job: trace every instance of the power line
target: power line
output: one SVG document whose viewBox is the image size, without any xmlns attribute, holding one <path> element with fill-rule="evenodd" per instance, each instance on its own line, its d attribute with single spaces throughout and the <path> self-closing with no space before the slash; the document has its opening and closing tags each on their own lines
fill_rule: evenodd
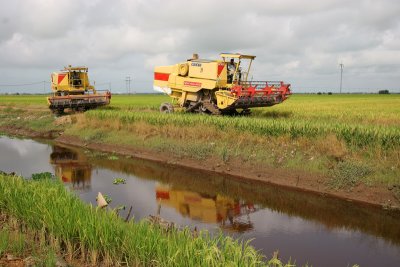
<svg viewBox="0 0 400 267">
<path fill-rule="evenodd" d="M 51 82 L 42 81 L 38 81 L 40 82 L 35 82 L 23 84 L 0 84 L 0 86 L 24 86 L 32 85 L 36 85 L 44 83 L 49 83 Z"/>
</svg>

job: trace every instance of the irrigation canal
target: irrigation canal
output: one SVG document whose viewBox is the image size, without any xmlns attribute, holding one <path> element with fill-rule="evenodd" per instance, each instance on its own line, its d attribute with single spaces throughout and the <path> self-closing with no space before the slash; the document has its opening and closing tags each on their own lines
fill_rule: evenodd
<svg viewBox="0 0 400 267">
<path fill-rule="evenodd" d="M 126 218 L 130 205 L 135 219 L 141 219 L 151 215 L 157 215 L 180 226 L 190 226 L 215 232 L 221 230 L 225 233 L 244 240 L 255 239 L 250 243 L 269 257 L 274 250 L 280 250 L 279 256 L 286 262 L 291 256 L 298 266 L 308 263 L 314 266 L 349 266 L 356 264 L 363 266 L 400 266 L 400 214 L 380 209 L 363 206 L 341 200 L 279 188 L 256 182 L 251 182 L 178 167 L 173 167 L 139 159 L 128 158 L 81 149 L 24 139 L 15 139 L 0 135 L 0 170 L 7 172 L 15 172 L 29 178 L 33 173 L 50 172 L 61 178 L 65 185 L 82 199 L 95 205 L 97 193 L 101 192 L 112 198 L 111 209 L 124 204 L 127 208 L 119 213 Z M 126 178 L 126 184 L 113 185 L 114 178 Z"/>
</svg>

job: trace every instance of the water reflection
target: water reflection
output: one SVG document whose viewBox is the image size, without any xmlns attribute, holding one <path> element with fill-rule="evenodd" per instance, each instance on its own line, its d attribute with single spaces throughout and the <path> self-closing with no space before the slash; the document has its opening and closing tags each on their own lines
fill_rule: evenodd
<svg viewBox="0 0 400 267">
<path fill-rule="evenodd" d="M 248 181 L 231 177 L 199 171 L 181 167 L 164 165 L 154 162 L 139 159 L 123 158 L 113 162 L 101 157 L 92 157 L 91 161 L 94 165 L 135 176 L 145 180 L 154 181 L 167 186 L 175 191 L 190 192 L 200 196 L 208 196 L 212 199 L 218 196 L 224 196 L 246 204 L 253 204 L 258 210 L 265 209 L 291 217 L 298 217 L 311 222 L 321 224 L 327 229 L 339 231 L 343 229 L 368 233 L 374 236 L 382 237 L 398 245 L 400 244 L 400 213 L 367 206 L 358 205 L 354 203 L 315 194 L 310 194 L 295 190 L 291 190 L 255 181 Z M 175 210 L 180 211 L 178 205 L 174 204 Z"/>
<path fill-rule="evenodd" d="M 190 226 L 213 231 L 218 228 L 229 234 L 246 240 L 254 239 L 251 244 L 267 255 L 278 248 L 281 252 L 282 258 L 288 260 L 290 256 L 300 265 L 310 262 L 315 266 L 344 266 L 356 263 L 362 266 L 396 266 L 400 256 L 400 214 L 376 208 L 366 207 L 340 200 L 269 185 L 261 182 L 253 182 L 191 169 L 121 156 L 117 159 L 111 160 L 108 156 L 101 153 L 63 146 L 52 146 L 52 152 L 45 154 L 47 164 L 51 163 L 57 175 L 84 200 L 95 205 L 95 198 L 98 192 L 109 194 L 112 198 L 111 208 L 121 205 L 132 206 L 135 219 L 141 219 L 158 213 L 165 219 L 181 226 Z M 117 177 L 125 178 L 127 183 L 123 185 L 113 185 L 113 180 Z M 126 210 L 119 214 L 124 218 L 128 215 Z"/>
<path fill-rule="evenodd" d="M 58 145 L 52 145 L 52 152 L 50 155 L 50 162 L 53 166 L 55 171 L 55 175 L 61 179 L 66 185 L 69 185 L 70 189 L 74 190 L 78 190 L 87 191 L 91 189 L 91 185 L 92 165 L 88 161 L 87 156 L 79 150 L 75 150 L 65 147 Z"/>
<path fill-rule="evenodd" d="M 251 202 L 244 201 L 238 198 L 234 198 L 214 192 L 207 193 L 203 192 L 197 192 L 189 188 L 181 189 L 177 188 L 172 184 L 156 183 L 155 191 L 156 199 L 158 206 L 158 213 L 160 213 L 163 206 L 173 208 L 183 216 L 200 222 L 207 223 L 218 224 L 221 229 L 239 233 L 252 230 L 255 226 L 251 221 L 250 215 L 259 209 Z M 79 149 L 74 149 L 58 145 L 53 145 L 50 157 L 50 162 L 54 168 L 55 175 L 61 179 L 71 190 L 87 191 L 91 190 L 92 165 L 84 152 Z M 149 169 L 144 170 L 149 172 Z"/>
<path fill-rule="evenodd" d="M 163 205 L 171 207 L 178 211 L 183 216 L 195 220 L 207 223 L 217 223 L 222 229 L 234 232 L 243 232 L 251 230 L 254 228 L 250 218 L 250 214 L 258 210 L 252 203 L 248 203 L 240 200 L 218 194 L 211 195 L 187 190 L 180 190 L 164 184 L 157 184 L 156 189 L 156 198 L 159 204 L 158 214 L 159 213 Z"/>
</svg>

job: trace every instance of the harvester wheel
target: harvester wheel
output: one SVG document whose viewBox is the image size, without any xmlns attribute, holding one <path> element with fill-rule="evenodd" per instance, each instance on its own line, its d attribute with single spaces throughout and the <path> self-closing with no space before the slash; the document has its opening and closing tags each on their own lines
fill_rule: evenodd
<svg viewBox="0 0 400 267">
<path fill-rule="evenodd" d="M 207 108 L 203 105 L 202 104 L 199 108 L 199 112 L 205 114 L 209 114 L 210 113 Z"/>
<path fill-rule="evenodd" d="M 225 110 L 221 113 L 224 115 L 231 116 L 237 116 L 241 114 L 235 109 L 227 109 L 229 110 Z"/>
<path fill-rule="evenodd" d="M 164 103 L 162 104 L 161 104 L 160 108 L 160 112 L 165 113 L 173 113 L 174 111 L 173 105 L 170 103 Z"/>
<path fill-rule="evenodd" d="M 240 114 L 240 115 L 247 116 L 251 115 L 251 110 L 247 108 L 245 109 L 243 109 Z"/>
<path fill-rule="evenodd" d="M 58 115 L 60 115 L 64 114 L 64 108 L 59 108 L 56 110 L 56 114 Z"/>
</svg>

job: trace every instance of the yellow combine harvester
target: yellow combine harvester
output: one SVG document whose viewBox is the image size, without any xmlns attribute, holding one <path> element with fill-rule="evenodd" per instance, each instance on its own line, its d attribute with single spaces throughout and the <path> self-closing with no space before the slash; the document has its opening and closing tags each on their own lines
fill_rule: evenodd
<svg viewBox="0 0 400 267">
<path fill-rule="evenodd" d="M 249 113 L 251 107 L 263 107 L 270 106 L 281 103 L 288 98 L 291 93 L 290 88 L 290 84 L 286 84 L 281 81 L 277 82 L 269 81 L 248 81 L 249 75 L 252 62 L 256 56 L 227 53 L 222 53 L 220 60 L 212 60 L 198 59 L 197 54 L 185 62 L 169 66 L 163 66 L 155 67 L 154 74 L 154 89 L 167 94 L 171 96 L 173 103 L 163 103 L 160 108 L 161 112 L 169 113 L 174 111 L 174 106 L 181 108 L 188 112 L 197 112 L 217 115 L 220 114 L 238 114 L 237 109 L 242 109 L 241 113 L 245 114 Z"/>
<path fill-rule="evenodd" d="M 91 186 L 91 181 L 92 167 L 84 153 L 77 150 L 76 151 L 66 147 L 58 145 L 55 145 L 51 154 L 50 155 L 50 162 L 53 166 L 55 171 L 55 175 L 61 179 L 63 183 L 70 185 L 72 190 L 89 190 Z"/>
<path fill-rule="evenodd" d="M 83 111 L 105 105 L 110 104 L 111 94 L 108 90 L 104 93 L 98 93 L 92 85 L 90 84 L 88 76 L 88 67 L 73 67 L 69 66 L 64 68 L 61 72 L 56 72 L 51 74 L 51 88 L 53 92 L 53 96 L 47 98 L 49 108 L 54 112 L 59 114 L 63 113 L 65 109 L 69 108 L 78 111 Z"/>
<path fill-rule="evenodd" d="M 198 220 L 207 223 L 218 223 L 222 229 L 228 230 L 234 232 L 245 232 L 253 229 L 253 224 L 250 220 L 250 214 L 255 212 L 259 209 L 254 204 L 242 201 L 218 194 L 214 195 L 204 195 L 200 193 L 187 190 L 170 188 L 170 186 L 161 184 L 156 184 L 156 199 L 160 205 L 158 216 L 161 211 L 161 206 L 168 206 L 173 208 L 185 217 L 188 217 L 194 220 Z"/>
</svg>

